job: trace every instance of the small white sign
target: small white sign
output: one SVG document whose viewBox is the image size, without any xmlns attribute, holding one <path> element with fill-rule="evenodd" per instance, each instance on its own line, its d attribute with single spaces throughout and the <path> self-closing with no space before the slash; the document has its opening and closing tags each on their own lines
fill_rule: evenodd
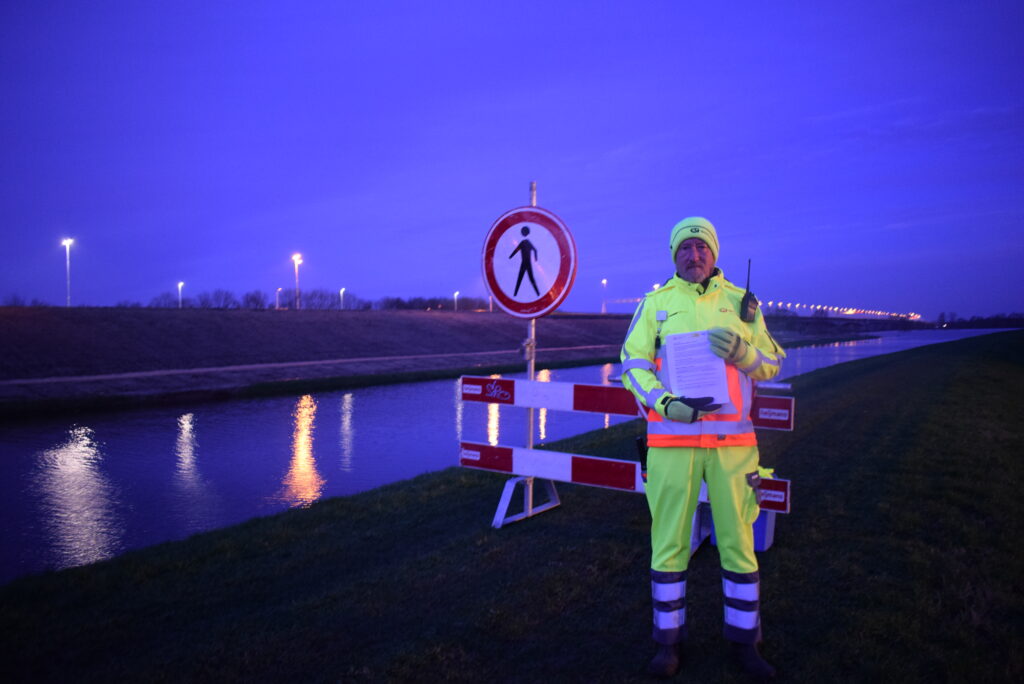
<svg viewBox="0 0 1024 684">
<path fill-rule="evenodd" d="M 789 421 L 790 411 L 783 409 L 761 408 L 759 411 L 759 418 L 763 420 Z"/>
<path fill-rule="evenodd" d="M 475 451 L 464 449 L 460 449 L 460 457 L 465 460 L 479 461 L 481 457 L 481 453 L 479 451 Z"/>
<path fill-rule="evenodd" d="M 470 395 L 480 395 L 483 389 L 481 385 L 473 384 L 466 385 L 464 384 L 462 388 L 463 394 Z"/>
</svg>

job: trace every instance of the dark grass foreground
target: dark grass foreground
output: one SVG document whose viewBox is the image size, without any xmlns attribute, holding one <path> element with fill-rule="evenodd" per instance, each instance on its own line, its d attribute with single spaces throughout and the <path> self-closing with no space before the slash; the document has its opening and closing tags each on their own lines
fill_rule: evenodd
<svg viewBox="0 0 1024 684">
<path fill-rule="evenodd" d="M 563 508 L 498 531 L 488 527 L 504 478 L 454 469 L 353 497 L 323 501 L 314 506 L 125 555 L 111 562 L 18 580 L 0 589 L 0 656 L 9 681 L 608 681 L 640 681 L 651 651 L 646 504 L 642 496 L 562 485 Z M 1021 485 L 1024 481 L 1020 388 L 1024 382 L 1024 332 L 1009 332 L 912 350 L 817 371 L 796 381 L 798 432 L 762 435 L 763 460 L 794 481 L 794 512 L 778 520 L 775 546 L 761 555 L 765 652 L 787 682 L 866 682 L 1021 681 L 1024 677 L 1024 620 Z M 724 656 L 717 553 L 703 547 L 692 563 L 688 613 L 694 633 L 681 681 L 744 681 Z M 629 455 L 635 423 L 558 445 L 595 454 Z"/>
</svg>

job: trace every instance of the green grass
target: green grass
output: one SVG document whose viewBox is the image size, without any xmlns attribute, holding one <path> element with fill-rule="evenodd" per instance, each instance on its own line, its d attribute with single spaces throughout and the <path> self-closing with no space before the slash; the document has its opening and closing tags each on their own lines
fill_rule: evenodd
<svg viewBox="0 0 1024 684">
<path fill-rule="evenodd" d="M 504 478 L 453 468 L 356 496 L 322 501 L 309 507 L 132 553 L 91 566 L 24 578 L 0 588 L 0 656 L 13 681 L 217 680 L 288 681 L 643 681 L 642 670 L 652 652 L 650 636 L 648 513 L 642 496 L 560 484 L 563 507 L 498 531 L 488 527 Z M 761 554 L 765 653 L 791 682 L 1020 681 L 1024 674 L 1024 602 L 1018 588 L 1024 565 L 1019 547 L 1022 530 L 1021 400 L 1023 333 L 1010 331 L 822 369 L 794 381 L 798 403 L 796 432 L 762 434 L 762 461 L 794 482 L 793 513 L 778 519 L 775 547 Z M 743 682 L 721 639 L 721 605 L 717 553 L 705 547 L 694 557 L 688 595 L 693 638 L 681 680 Z M 550 445 L 559 449 L 628 457 L 639 425 L 632 423 Z"/>
</svg>

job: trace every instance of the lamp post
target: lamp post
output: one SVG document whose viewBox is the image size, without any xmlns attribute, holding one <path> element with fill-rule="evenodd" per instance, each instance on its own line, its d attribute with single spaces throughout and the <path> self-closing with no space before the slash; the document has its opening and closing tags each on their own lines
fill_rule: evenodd
<svg viewBox="0 0 1024 684">
<path fill-rule="evenodd" d="M 459 291 L 455 291 L 453 296 L 454 298 L 454 311 L 456 311 L 457 313 L 458 307 L 458 301 Z"/>
<path fill-rule="evenodd" d="M 177 286 L 178 290 L 178 308 L 181 309 L 182 307 L 182 289 L 184 285 L 184 281 L 180 281 Z"/>
<path fill-rule="evenodd" d="M 340 300 L 340 307 L 343 311 L 344 307 L 344 295 L 346 288 L 342 287 L 339 292 Z"/>
<path fill-rule="evenodd" d="M 607 314 L 606 304 L 607 302 L 606 297 L 606 293 L 607 279 L 605 278 L 601 280 L 602 288 L 602 303 L 601 314 Z"/>
<path fill-rule="evenodd" d="M 295 273 L 295 308 L 296 310 L 300 309 L 300 300 L 299 277 L 299 265 L 303 263 L 301 254 L 297 253 L 291 257 L 294 263 Z"/>
<path fill-rule="evenodd" d="M 66 251 L 66 307 L 70 307 L 71 303 L 71 288 L 70 265 L 70 247 L 75 240 L 68 238 L 63 240 L 61 244 L 65 247 Z"/>
<path fill-rule="evenodd" d="M 280 294 L 283 288 L 277 287 L 275 295 L 275 310 L 280 310 Z"/>
</svg>

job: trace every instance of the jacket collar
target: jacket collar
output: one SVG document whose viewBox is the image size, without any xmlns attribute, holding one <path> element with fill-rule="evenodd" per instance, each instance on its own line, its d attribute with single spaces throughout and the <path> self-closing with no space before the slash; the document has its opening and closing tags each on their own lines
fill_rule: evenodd
<svg viewBox="0 0 1024 684">
<path fill-rule="evenodd" d="M 681 278 L 678 274 L 674 274 L 670 281 L 674 285 L 694 294 L 696 297 L 719 288 L 724 280 L 723 272 L 715 266 L 710 277 L 702 283 L 692 283 Z"/>
</svg>

